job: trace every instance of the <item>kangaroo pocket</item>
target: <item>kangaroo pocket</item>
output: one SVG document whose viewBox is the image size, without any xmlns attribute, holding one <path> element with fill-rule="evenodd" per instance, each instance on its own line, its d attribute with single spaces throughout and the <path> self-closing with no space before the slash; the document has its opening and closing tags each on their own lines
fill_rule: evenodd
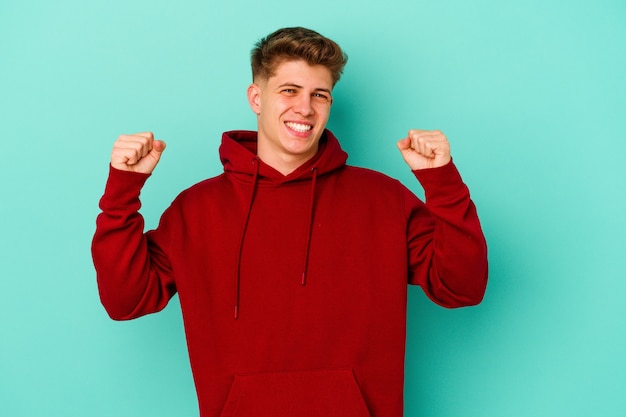
<svg viewBox="0 0 626 417">
<path fill-rule="evenodd" d="M 266 373 L 236 376 L 231 388 L 226 404 L 220 417 L 371 417 L 356 381 L 354 374 L 351 370 L 321 370 L 319 371 Z"/>
</svg>

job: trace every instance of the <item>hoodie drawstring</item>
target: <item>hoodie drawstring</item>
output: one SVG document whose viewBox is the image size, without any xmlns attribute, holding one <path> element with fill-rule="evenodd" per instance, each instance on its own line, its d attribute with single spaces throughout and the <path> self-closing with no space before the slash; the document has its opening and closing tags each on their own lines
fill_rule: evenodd
<svg viewBox="0 0 626 417">
<path fill-rule="evenodd" d="M 236 321 L 239 317 L 241 278 L 241 266 L 243 247 L 248 226 L 253 204 L 256 191 L 260 164 L 256 157 L 252 162 L 255 166 L 252 182 L 252 187 L 247 212 L 245 217 L 241 235 L 237 263 L 234 314 L 234 318 Z M 310 247 L 312 237 L 313 221 L 315 201 L 315 195 L 318 172 L 318 167 L 312 168 L 312 177 L 308 220 L 305 247 L 305 252 L 303 270 L 301 278 L 301 285 L 305 286 L 306 282 L 308 266 Z"/>
<path fill-rule="evenodd" d="M 305 255 L 302 275 L 301 280 L 302 287 L 306 285 L 307 272 L 308 268 L 309 253 L 312 234 L 314 209 L 315 197 L 316 183 L 318 174 L 318 168 L 313 166 L 312 170 L 312 179 L 310 201 L 309 214 L 306 244 L 305 249 Z"/>
<path fill-rule="evenodd" d="M 239 316 L 240 293 L 241 265 L 243 246 L 247 230 L 255 194 L 259 171 L 259 164 L 258 158 L 255 157 L 252 162 L 255 166 L 252 182 L 252 187 L 246 216 L 243 225 L 241 237 L 237 262 L 236 279 L 236 288 L 234 312 L 234 319 L 237 320 Z"/>
</svg>

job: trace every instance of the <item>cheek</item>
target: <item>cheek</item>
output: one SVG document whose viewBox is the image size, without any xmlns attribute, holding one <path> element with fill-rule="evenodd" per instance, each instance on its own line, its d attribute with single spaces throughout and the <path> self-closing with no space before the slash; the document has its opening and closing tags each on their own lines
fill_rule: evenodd
<svg viewBox="0 0 626 417">
<path fill-rule="evenodd" d="M 321 104 L 315 107 L 316 114 L 321 118 L 324 119 L 328 119 L 330 112 L 330 106 L 327 104 Z"/>
<path fill-rule="evenodd" d="M 269 103 L 268 103 L 267 107 L 265 107 L 269 109 L 269 113 L 274 115 L 279 116 L 286 112 L 290 107 L 290 103 L 286 100 L 276 100 Z"/>
</svg>

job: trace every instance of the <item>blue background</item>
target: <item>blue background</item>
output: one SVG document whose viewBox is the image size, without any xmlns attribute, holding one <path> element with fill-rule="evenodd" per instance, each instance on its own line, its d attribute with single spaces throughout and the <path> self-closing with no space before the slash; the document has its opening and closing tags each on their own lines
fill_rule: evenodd
<svg viewBox="0 0 626 417">
<path fill-rule="evenodd" d="M 248 56 L 254 41 L 281 26 L 304 25 L 338 41 L 351 57 L 336 91 L 330 126 L 350 155 L 349 163 L 377 169 L 403 181 L 421 195 L 421 190 L 402 161 L 394 143 L 411 128 L 441 129 L 448 135 L 454 157 L 477 204 L 490 249 L 491 274 L 486 300 L 478 307 L 450 311 L 430 304 L 419 288 L 410 288 L 405 415 L 437 417 L 626 416 L 626 220 L 626 171 L 623 160 L 626 147 L 626 3 L 619 1 L 392 0 L 368 3 L 351 0 L 302 3 L 283 1 L 97 1 L 0 1 L 0 416 L 197 416 L 197 407 L 177 298 L 161 313 L 130 322 L 111 322 L 100 305 L 89 250 L 113 141 L 119 134 L 150 130 L 169 143 L 164 158 L 142 194 L 147 227 L 155 227 L 160 214 L 183 188 L 221 172 L 217 151 L 222 130 L 255 128 L 255 119 L 246 102 L 245 90 L 250 80 Z"/>
</svg>

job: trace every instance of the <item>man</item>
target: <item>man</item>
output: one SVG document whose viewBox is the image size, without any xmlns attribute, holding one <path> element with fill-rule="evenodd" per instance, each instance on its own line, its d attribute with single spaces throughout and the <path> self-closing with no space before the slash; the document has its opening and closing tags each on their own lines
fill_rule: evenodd
<svg viewBox="0 0 626 417">
<path fill-rule="evenodd" d="M 238 131 L 224 133 L 220 153 L 225 172 L 183 191 L 163 215 L 157 229 L 144 234 L 139 199 L 140 190 L 161 157 L 166 145 L 148 133 L 120 136 L 113 147 L 108 183 L 103 197 L 92 248 L 102 302 L 113 319 L 131 319 L 163 309 L 174 294 L 179 294 L 191 364 L 202 417 L 223 416 L 402 416 L 407 283 L 420 285 L 433 301 L 448 308 L 478 304 L 483 298 L 487 277 L 486 246 L 473 203 L 451 159 L 448 141 L 440 131 L 413 130 L 397 144 L 402 156 L 426 191 L 426 205 L 397 181 L 376 172 L 346 165 L 347 156 L 326 126 L 333 100 L 332 92 L 347 59 L 336 43 L 304 27 L 279 30 L 258 42 L 252 54 L 253 84 L 248 87 L 248 100 L 258 122 L 258 132 Z"/>
</svg>

